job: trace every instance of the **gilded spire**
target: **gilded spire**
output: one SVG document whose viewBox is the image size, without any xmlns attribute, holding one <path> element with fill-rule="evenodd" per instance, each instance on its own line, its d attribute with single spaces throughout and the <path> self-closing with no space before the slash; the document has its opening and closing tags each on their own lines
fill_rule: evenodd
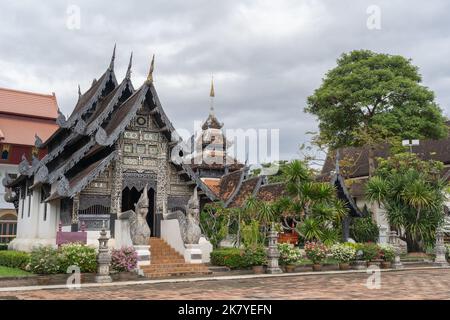
<svg viewBox="0 0 450 320">
<path fill-rule="evenodd" d="M 113 52 L 110 63 L 109 69 L 112 70 L 114 69 L 115 54 L 116 52 L 116 43 L 114 46 Z"/>
<path fill-rule="evenodd" d="M 131 69 L 133 56 L 133 52 L 131 52 L 130 58 L 127 71 L 126 76 L 127 79 L 130 79 L 131 73 Z"/>
<path fill-rule="evenodd" d="M 214 86 L 213 80 L 213 76 L 212 75 L 211 84 L 210 93 L 210 97 L 215 97 Z"/>
<path fill-rule="evenodd" d="M 213 75 L 211 79 L 210 97 L 210 114 L 213 115 L 214 113 L 214 102 L 215 92 L 214 90 Z"/>
<path fill-rule="evenodd" d="M 149 84 L 153 82 L 153 77 L 154 65 L 155 55 L 153 54 L 150 67 L 149 72 L 147 78 L 147 83 Z"/>
</svg>

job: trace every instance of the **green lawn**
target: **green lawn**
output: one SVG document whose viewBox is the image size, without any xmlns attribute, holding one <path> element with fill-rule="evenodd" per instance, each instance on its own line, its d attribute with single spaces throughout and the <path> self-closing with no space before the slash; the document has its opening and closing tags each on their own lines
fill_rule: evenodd
<svg viewBox="0 0 450 320">
<path fill-rule="evenodd" d="M 2 266 L 0 266 L 0 278 L 3 277 L 25 276 L 32 275 L 31 273 L 24 271 L 20 269 L 15 268 L 11 268 Z"/>
</svg>

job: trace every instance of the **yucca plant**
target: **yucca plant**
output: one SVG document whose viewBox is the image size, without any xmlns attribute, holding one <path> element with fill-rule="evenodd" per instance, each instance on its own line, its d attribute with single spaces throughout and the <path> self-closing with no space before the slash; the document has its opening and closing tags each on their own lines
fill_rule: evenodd
<svg viewBox="0 0 450 320">
<path fill-rule="evenodd" d="M 380 164 L 375 174 L 366 185 L 366 194 L 368 199 L 383 206 L 386 211 L 388 220 L 392 228 L 401 232 L 401 238 L 407 242 L 408 251 L 423 251 L 425 247 L 433 244 L 436 230 L 443 221 L 443 207 L 445 199 L 444 192 L 446 185 L 439 177 L 437 173 L 443 168 L 442 163 L 431 161 L 422 161 L 414 154 L 399 154 L 384 160 L 380 160 Z"/>
</svg>

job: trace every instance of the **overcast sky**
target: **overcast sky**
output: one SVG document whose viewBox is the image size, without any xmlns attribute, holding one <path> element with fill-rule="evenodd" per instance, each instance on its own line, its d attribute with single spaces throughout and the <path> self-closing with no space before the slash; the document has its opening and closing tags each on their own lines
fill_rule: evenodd
<svg viewBox="0 0 450 320">
<path fill-rule="evenodd" d="M 418 1 L 364 1 L 358 0 L 300 1 L 261 0 L 243 1 L 220 0 L 78 1 L 14 1 L 0 0 L 0 87 L 47 93 L 55 92 L 61 109 L 66 114 L 70 113 L 76 101 L 78 82 L 83 92 L 87 90 L 93 78 L 98 78 L 108 66 L 113 46 L 117 42 L 116 73 L 119 83 L 124 76 L 130 53 L 134 53 L 132 80 L 136 88 L 144 82 L 152 53 L 156 53 L 155 85 L 164 109 L 176 127 L 192 129 L 194 120 L 204 120 L 208 113 L 210 76 L 214 73 L 216 98 L 216 114 L 227 128 L 280 128 L 280 157 L 288 160 L 299 156 L 298 146 L 311 138 L 305 132 L 317 130 L 315 118 L 303 112 L 306 99 L 320 84 L 325 72 L 334 66 L 336 59 L 341 53 L 356 49 L 366 49 L 408 57 L 419 67 L 425 84 L 436 93 L 437 101 L 448 117 L 450 113 L 450 18 L 450 1 L 442 0 Z M 369 5 L 378 5 L 381 11 L 381 29 L 368 29 L 367 24 Z M 80 9 L 80 28 L 73 28 L 73 4 Z"/>
</svg>

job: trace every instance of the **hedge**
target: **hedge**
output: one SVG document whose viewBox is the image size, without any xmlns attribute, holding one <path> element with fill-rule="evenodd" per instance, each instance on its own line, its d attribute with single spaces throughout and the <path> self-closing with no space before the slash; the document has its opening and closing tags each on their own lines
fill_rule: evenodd
<svg viewBox="0 0 450 320">
<path fill-rule="evenodd" d="M 0 265 L 12 268 L 16 268 L 25 269 L 25 268 L 29 262 L 30 259 L 30 255 L 28 253 L 19 251 L 0 251 Z"/>
<path fill-rule="evenodd" d="M 8 250 L 8 244 L 4 243 L 0 243 L 0 251 Z"/>
<path fill-rule="evenodd" d="M 243 250 L 236 248 L 224 248 L 222 249 L 217 249 L 212 251 L 210 256 L 212 265 L 220 266 L 224 266 L 228 267 L 232 269 L 242 269 L 250 267 L 249 261 L 245 256 Z"/>
</svg>

